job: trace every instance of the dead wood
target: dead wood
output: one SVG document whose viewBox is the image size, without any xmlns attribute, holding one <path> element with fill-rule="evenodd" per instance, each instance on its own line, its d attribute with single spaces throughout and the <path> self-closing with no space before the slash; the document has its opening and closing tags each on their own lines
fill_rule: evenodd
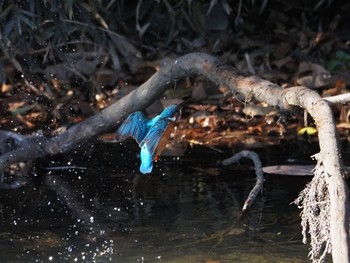
<svg viewBox="0 0 350 263">
<path fill-rule="evenodd" d="M 320 147 L 320 152 L 317 159 L 319 167 L 323 168 L 321 174 L 327 188 L 326 199 L 329 203 L 329 221 L 326 225 L 330 228 L 330 235 L 320 243 L 327 247 L 327 251 L 332 251 L 333 262 L 349 262 L 349 212 L 348 189 L 343 176 L 343 170 L 337 140 L 335 125 L 331 110 L 327 102 L 315 92 L 305 87 L 301 86 L 283 89 L 275 84 L 255 76 L 246 76 L 233 67 L 224 64 L 214 57 L 201 53 L 192 53 L 174 60 L 165 65 L 146 82 L 141 86 L 114 104 L 88 119 L 70 128 L 62 134 L 49 138 L 40 136 L 22 137 L 19 146 L 4 153 L 0 158 L 0 171 L 4 171 L 9 164 L 43 156 L 66 152 L 80 145 L 98 135 L 117 126 L 120 121 L 132 112 L 143 109 L 148 106 L 166 90 L 168 84 L 186 76 L 202 75 L 220 85 L 229 87 L 234 95 L 249 100 L 264 101 L 282 111 L 291 110 L 295 107 L 305 108 L 315 121 L 317 127 Z M 315 223 L 316 218 L 311 218 L 304 222 L 305 227 Z M 305 198 L 302 204 L 304 213 L 307 213 Z M 313 260 L 317 260 L 318 255 L 316 253 L 312 255 Z M 17 136 L 12 137 L 17 143 Z M 318 177 L 320 173 L 316 173 L 314 177 Z M 321 195 L 326 193 L 317 193 Z"/>
<path fill-rule="evenodd" d="M 253 161 L 256 175 L 256 182 L 254 186 L 250 192 L 244 204 L 240 214 L 239 215 L 239 219 L 242 219 L 244 217 L 259 193 L 260 192 L 262 192 L 264 179 L 264 175 L 262 167 L 262 164 L 258 155 L 258 154 L 252 151 L 251 151 L 244 150 L 240 152 L 229 158 L 222 161 L 221 164 L 224 166 L 226 166 L 239 161 L 240 159 L 244 158 L 248 158 L 252 160 Z"/>
</svg>

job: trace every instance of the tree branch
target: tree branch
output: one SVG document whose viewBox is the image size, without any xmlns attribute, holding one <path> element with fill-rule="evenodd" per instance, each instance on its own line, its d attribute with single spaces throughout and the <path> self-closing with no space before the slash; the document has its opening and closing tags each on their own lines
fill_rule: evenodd
<svg viewBox="0 0 350 263">
<path fill-rule="evenodd" d="M 330 103 L 334 104 L 341 103 L 348 103 L 350 100 L 350 93 L 344 93 L 346 94 L 335 95 L 337 96 L 324 97 L 323 99 Z"/>
<path fill-rule="evenodd" d="M 263 188 L 264 176 L 264 175 L 261 162 L 259 156 L 255 152 L 251 151 L 244 150 L 227 159 L 224 160 L 220 163 L 224 166 L 226 166 L 239 161 L 240 159 L 244 158 L 248 158 L 252 160 L 254 164 L 256 176 L 256 181 L 255 185 L 251 191 L 250 192 L 244 204 L 241 212 L 238 219 L 242 219 L 254 201 L 259 192 L 261 192 Z"/>
</svg>

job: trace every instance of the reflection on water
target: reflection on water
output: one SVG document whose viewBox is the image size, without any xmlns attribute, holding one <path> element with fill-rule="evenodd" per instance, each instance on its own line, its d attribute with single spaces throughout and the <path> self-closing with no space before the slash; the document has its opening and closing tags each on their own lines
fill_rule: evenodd
<svg viewBox="0 0 350 263">
<path fill-rule="evenodd" d="M 76 160 L 74 164 L 82 167 L 55 169 L 38 169 L 32 182 L 20 190 L 2 190 L 0 196 L 0 212 L 1 225 L 0 254 L 1 262 L 176 262 L 307 262 L 308 246 L 301 244 L 300 212 L 294 205 L 290 205 L 308 180 L 304 178 L 270 177 L 266 179 L 264 195 L 259 197 L 245 219 L 239 222 L 237 216 L 254 182 L 254 172 L 245 166 L 233 167 L 214 173 L 216 160 L 224 157 L 214 152 L 208 152 L 199 157 L 197 152 L 192 152 L 178 160 L 164 159 L 159 162 L 154 174 L 145 176 L 137 172 L 138 165 L 132 154 L 124 153 L 124 159 L 111 163 L 119 151 L 110 156 L 113 147 L 110 146 L 102 152 L 109 152 L 105 162 L 103 154 L 84 160 Z M 68 156 L 62 159 L 45 165 L 48 166 L 67 165 Z M 126 168 L 126 163 L 133 167 Z"/>
</svg>

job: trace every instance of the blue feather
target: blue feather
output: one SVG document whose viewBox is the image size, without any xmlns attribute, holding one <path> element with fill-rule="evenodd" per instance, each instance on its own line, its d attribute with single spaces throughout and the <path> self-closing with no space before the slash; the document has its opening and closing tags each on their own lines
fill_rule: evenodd
<svg viewBox="0 0 350 263">
<path fill-rule="evenodd" d="M 153 157 L 148 148 L 147 149 L 147 145 L 143 145 L 141 148 L 140 154 L 141 162 L 140 168 L 140 172 L 144 174 L 151 173 L 153 168 Z"/>
<path fill-rule="evenodd" d="M 169 134 L 167 134 L 167 138 L 170 133 L 170 128 L 169 124 L 176 121 L 175 114 L 178 110 L 178 105 L 172 105 L 163 110 L 161 114 L 151 119 L 146 118 L 146 116 L 141 112 L 135 112 L 129 115 L 117 131 L 117 136 L 122 137 L 120 138 L 130 137 L 134 138 L 138 143 L 141 149 L 140 154 L 141 161 L 140 170 L 143 174 L 150 173 L 153 168 L 153 161 L 156 157 L 158 147 L 163 135 L 169 126 Z M 163 144 L 165 140 L 163 140 L 161 144 Z"/>
<path fill-rule="evenodd" d="M 147 144 L 147 148 L 150 153 L 153 157 L 153 159 L 156 157 L 155 154 L 159 143 L 165 130 L 171 121 L 169 118 L 160 118 L 151 128 L 141 142 L 140 145 L 142 147 Z"/>
<path fill-rule="evenodd" d="M 164 109 L 160 115 L 161 117 L 166 118 L 172 118 L 178 110 L 179 106 L 177 105 L 171 105 Z"/>
<path fill-rule="evenodd" d="M 123 139 L 127 137 L 131 137 L 135 139 L 138 143 L 139 145 L 142 140 L 143 140 L 147 133 L 149 128 L 147 126 L 148 119 L 146 117 L 142 112 L 137 111 L 129 115 L 125 121 L 122 124 L 117 131 L 117 135 Z"/>
</svg>

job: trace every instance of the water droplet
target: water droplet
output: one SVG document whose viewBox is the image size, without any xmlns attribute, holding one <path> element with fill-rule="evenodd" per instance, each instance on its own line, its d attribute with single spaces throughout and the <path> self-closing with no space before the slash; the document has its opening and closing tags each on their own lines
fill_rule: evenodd
<svg viewBox="0 0 350 263">
<path fill-rule="evenodd" d="M 68 246 L 67 249 L 67 251 L 71 253 L 73 249 L 71 246 Z"/>
</svg>

